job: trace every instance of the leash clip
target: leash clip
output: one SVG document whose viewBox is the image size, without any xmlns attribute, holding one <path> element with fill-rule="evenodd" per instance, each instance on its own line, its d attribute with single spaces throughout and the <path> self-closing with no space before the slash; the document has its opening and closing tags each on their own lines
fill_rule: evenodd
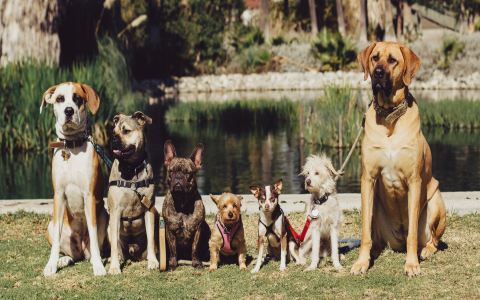
<svg viewBox="0 0 480 300">
<path fill-rule="evenodd" d="M 130 187 L 132 191 L 136 191 L 137 189 L 135 182 L 131 182 L 131 186 Z"/>
</svg>

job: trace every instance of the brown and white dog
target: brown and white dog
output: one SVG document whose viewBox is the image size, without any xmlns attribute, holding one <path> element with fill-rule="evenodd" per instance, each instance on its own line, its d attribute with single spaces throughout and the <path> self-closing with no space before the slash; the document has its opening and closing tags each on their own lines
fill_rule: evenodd
<svg viewBox="0 0 480 300">
<path fill-rule="evenodd" d="M 155 239 L 154 235 L 155 223 L 154 214 L 141 203 L 143 197 L 147 198 L 150 203 L 154 203 L 155 189 L 153 170 L 147 158 L 146 139 L 144 132 L 145 126 L 152 123 L 151 118 L 138 111 L 130 116 L 122 114 L 113 117 L 114 127 L 114 134 L 112 138 L 112 148 L 115 158 L 109 178 L 108 205 L 110 216 L 109 237 L 111 245 L 111 261 L 109 274 L 116 275 L 121 273 L 119 257 L 123 260 L 130 259 L 137 261 L 147 259 L 149 269 L 158 269 L 159 265 L 155 251 Z"/>
<path fill-rule="evenodd" d="M 361 274 L 368 270 L 371 258 L 376 258 L 387 244 L 394 250 L 408 252 L 404 269 L 407 276 L 421 275 L 419 257 L 423 260 L 435 253 L 446 226 L 446 209 L 439 187 L 439 183 L 432 175 L 432 160 L 430 148 L 422 132 L 418 107 L 415 100 L 408 92 L 408 87 L 421 65 L 420 59 L 408 48 L 395 43 L 373 43 L 357 56 L 365 77 L 371 76 L 374 99 L 366 114 L 365 133 L 362 148 L 362 164 L 363 172 L 361 182 L 362 214 L 362 233 L 360 255 L 351 270 L 351 274 Z"/>
<path fill-rule="evenodd" d="M 259 271 L 263 261 L 264 237 L 266 237 L 268 244 L 267 251 L 269 255 L 280 261 L 280 271 L 286 270 L 286 260 L 294 258 L 298 264 L 305 264 L 304 260 L 300 259 L 298 251 L 298 247 L 292 233 L 284 220 L 284 216 L 279 204 L 279 199 L 283 185 L 283 180 L 279 179 L 276 183 L 271 186 L 260 187 L 256 186 L 250 186 L 251 193 L 258 199 L 260 208 L 258 230 L 258 256 L 256 266 L 250 273 L 256 273 Z"/>
<path fill-rule="evenodd" d="M 227 257 L 238 256 L 238 262 L 241 270 L 247 270 L 246 263 L 246 243 L 243 224 L 241 217 L 241 201 L 244 197 L 235 195 L 231 193 L 224 193 L 220 196 L 214 196 L 210 194 L 212 201 L 216 204 L 219 211 L 216 217 L 215 223 L 212 225 L 211 232 L 211 237 L 209 242 L 211 261 L 210 272 L 217 270 L 218 263 L 220 262 L 222 256 Z"/>
<path fill-rule="evenodd" d="M 52 168 L 52 179 L 54 190 L 54 205 L 53 220 L 48 224 L 47 239 L 52 246 L 49 260 L 44 270 L 44 276 L 54 275 L 59 267 L 63 267 L 83 259 L 90 259 L 95 275 L 105 275 L 106 271 L 101 260 L 100 252 L 105 244 L 109 245 L 106 239 L 106 231 L 108 223 L 108 215 L 104 207 L 103 193 L 104 189 L 104 180 L 98 156 L 92 144 L 85 140 L 85 135 L 90 129 L 89 115 L 86 108 L 86 103 L 88 103 L 91 113 L 95 115 L 99 106 L 99 97 L 90 86 L 71 82 L 66 82 L 50 88 L 44 94 L 40 111 L 49 104 L 53 104 L 56 118 L 56 132 L 59 140 L 71 145 L 68 149 L 55 149 L 53 153 Z M 65 256 L 59 257 L 60 252 Z"/>
</svg>

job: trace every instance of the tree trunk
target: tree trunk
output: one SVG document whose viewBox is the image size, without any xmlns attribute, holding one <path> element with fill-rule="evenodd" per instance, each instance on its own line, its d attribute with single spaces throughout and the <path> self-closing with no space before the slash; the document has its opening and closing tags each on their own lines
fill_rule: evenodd
<svg viewBox="0 0 480 300">
<path fill-rule="evenodd" d="M 466 33 L 465 26 L 466 25 L 465 18 L 465 9 L 464 0 L 462 0 L 461 3 L 461 12 L 459 18 L 459 23 L 460 27 L 459 29 L 459 33 L 462 34 Z"/>
<path fill-rule="evenodd" d="M 360 41 L 365 42 L 367 42 L 367 25 L 366 6 L 366 0 L 360 0 L 360 6 L 361 10 L 360 17 L 360 24 L 361 30 L 360 37 Z"/>
<path fill-rule="evenodd" d="M 395 35 L 393 24 L 392 9 L 391 1 L 389 0 L 385 0 L 385 34 L 384 41 L 397 42 Z"/>
<path fill-rule="evenodd" d="M 284 3 L 284 19 L 287 20 L 288 20 L 289 16 L 289 0 L 285 0 L 283 1 Z"/>
<path fill-rule="evenodd" d="M 268 0 L 260 0 L 259 7 L 260 5 L 259 23 L 261 30 L 264 32 L 265 38 L 267 41 L 270 39 L 269 32 L 269 22 L 268 15 L 269 13 Z"/>
<path fill-rule="evenodd" d="M 397 10 L 397 42 L 399 43 L 403 43 L 402 28 L 402 0 L 399 0 Z"/>
<path fill-rule="evenodd" d="M 1 65 L 5 66 L 8 62 L 25 60 L 27 58 L 32 58 L 58 64 L 60 59 L 60 41 L 58 32 L 61 15 L 58 0 L 5 0 L 0 2 L 0 35 Z"/>
<path fill-rule="evenodd" d="M 412 11 L 410 6 L 408 2 L 408 0 L 405 0 L 403 3 L 403 10 L 402 8 L 403 16 L 403 31 L 404 35 L 409 34 L 413 34 L 414 26 L 413 28 L 412 15 Z"/>
<path fill-rule="evenodd" d="M 153 45 L 158 46 L 160 43 L 160 29 L 158 23 L 159 25 L 157 14 L 158 16 L 158 4 L 157 0 L 149 0 L 148 7 L 148 23 L 150 31 L 150 40 L 152 44 Z"/>
<path fill-rule="evenodd" d="M 341 0 L 335 0 L 336 4 L 337 17 L 338 25 L 338 29 L 341 34 L 344 35 L 346 34 L 345 27 L 345 23 L 344 18 L 343 9 L 342 5 Z"/>
<path fill-rule="evenodd" d="M 311 32 L 313 36 L 316 36 L 318 33 L 318 28 L 316 15 L 315 4 L 314 0 L 309 0 L 309 6 L 311 21 Z"/>
</svg>

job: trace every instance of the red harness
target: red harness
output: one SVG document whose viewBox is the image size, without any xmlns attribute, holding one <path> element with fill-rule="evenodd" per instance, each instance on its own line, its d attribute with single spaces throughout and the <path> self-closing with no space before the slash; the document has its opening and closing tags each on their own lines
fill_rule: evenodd
<svg viewBox="0 0 480 300">
<path fill-rule="evenodd" d="M 230 231 L 225 227 L 223 225 L 220 221 L 217 215 L 217 220 L 216 224 L 222 236 L 223 241 L 223 245 L 222 246 L 221 251 L 225 253 L 231 254 L 235 253 L 238 249 L 232 249 L 232 247 L 231 242 L 235 235 L 238 229 L 242 224 L 241 215 L 239 215 L 239 219 L 237 223 L 235 225 Z"/>
</svg>

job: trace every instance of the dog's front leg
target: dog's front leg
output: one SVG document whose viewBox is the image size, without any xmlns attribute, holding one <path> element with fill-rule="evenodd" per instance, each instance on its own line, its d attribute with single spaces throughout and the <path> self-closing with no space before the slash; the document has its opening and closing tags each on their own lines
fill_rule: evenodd
<svg viewBox="0 0 480 300">
<path fill-rule="evenodd" d="M 343 268 L 340 263 L 339 260 L 338 240 L 338 232 L 337 228 L 331 228 L 330 232 L 331 240 L 331 255 L 333 263 L 333 265 L 337 271 L 339 271 L 343 270 Z"/>
<path fill-rule="evenodd" d="M 91 257 L 90 261 L 92 265 L 95 276 L 106 275 L 106 271 L 101 259 L 99 248 L 97 232 L 97 223 L 96 216 L 97 218 L 96 204 L 96 200 L 94 195 L 87 195 L 85 203 L 85 213 L 87 224 L 90 240 L 90 249 Z"/>
<path fill-rule="evenodd" d="M 148 269 L 158 269 L 159 267 L 159 263 L 156 257 L 155 250 L 155 239 L 154 235 L 155 221 L 155 217 L 153 213 L 151 211 L 147 210 L 145 214 L 145 222 L 147 238 L 147 253 Z"/>
<path fill-rule="evenodd" d="M 312 233 L 312 245 L 311 262 L 310 266 L 306 269 L 304 270 L 307 271 L 312 271 L 316 269 L 318 265 L 319 261 L 320 246 L 321 240 L 320 232 L 316 231 Z"/>
<path fill-rule="evenodd" d="M 121 273 L 119 258 L 119 249 L 118 251 L 121 220 L 121 213 L 120 209 L 116 207 L 112 207 L 110 210 L 110 225 L 109 230 L 110 228 L 111 251 L 110 264 L 109 275 L 116 275 Z M 108 201 L 111 203 L 113 202 Z"/>
<path fill-rule="evenodd" d="M 374 188 L 375 178 L 367 173 L 366 169 L 364 167 L 361 182 L 361 190 L 362 212 L 362 227 L 361 244 L 359 256 L 357 260 L 352 267 L 350 273 L 355 275 L 364 273 L 368 270 L 370 263 L 370 252 L 372 245 L 372 220 L 373 212 L 374 192 Z"/>
<path fill-rule="evenodd" d="M 240 244 L 240 245 L 238 248 L 238 259 L 240 270 L 247 270 L 246 263 L 246 243 L 244 242 Z M 244 238 L 243 240 L 245 240 Z"/>
<path fill-rule="evenodd" d="M 203 222 L 200 222 L 197 227 L 192 245 L 192 265 L 195 269 L 199 269 L 203 268 L 203 265 L 199 257 L 198 249 L 200 242 L 202 230 Z"/>
<path fill-rule="evenodd" d="M 285 271 L 286 269 L 286 265 L 287 247 L 287 235 L 286 231 L 283 233 L 282 233 L 280 241 L 281 243 L 281 259 L 279 271 Z"/>
<path fill-rule="evenodd" d="M 419 175 L 418 177 L 413 179 L 409 180 L 408 191 L 408 219 L 409 223 L 408 227 L 407 246 L 407 256 L 405 266 L 405 272 L 407 276 L 411 277 L 416 276 L 421 274 L 421 272 L 417 254 L 418 246 L 418 226 L 420 206 L 421 188 L 422 181 Z"/>
<path fill-rule="evenodd" d="M 250 272 L 252 273 L 256 273 L 259 271 L 263 261 L 264 243 L 264 232 L 262 235 L 259 229 L 258 244 L 258 253 L 257 262 L 255 268 Z"/>
<path fill-rule="evenodd" d="M 60 249 L 60 241 L 63 224 L 66 202 L 65 196 L 63 192 L 56 192 L 54 196 L 54 205 L 53 228 L 52 243 L 51 254 L 48 262 L 44 270 L 44 276 L 51 276 L 55 274 L 57 270 L 57 264 L 59 259 Z"/>
</svg>

